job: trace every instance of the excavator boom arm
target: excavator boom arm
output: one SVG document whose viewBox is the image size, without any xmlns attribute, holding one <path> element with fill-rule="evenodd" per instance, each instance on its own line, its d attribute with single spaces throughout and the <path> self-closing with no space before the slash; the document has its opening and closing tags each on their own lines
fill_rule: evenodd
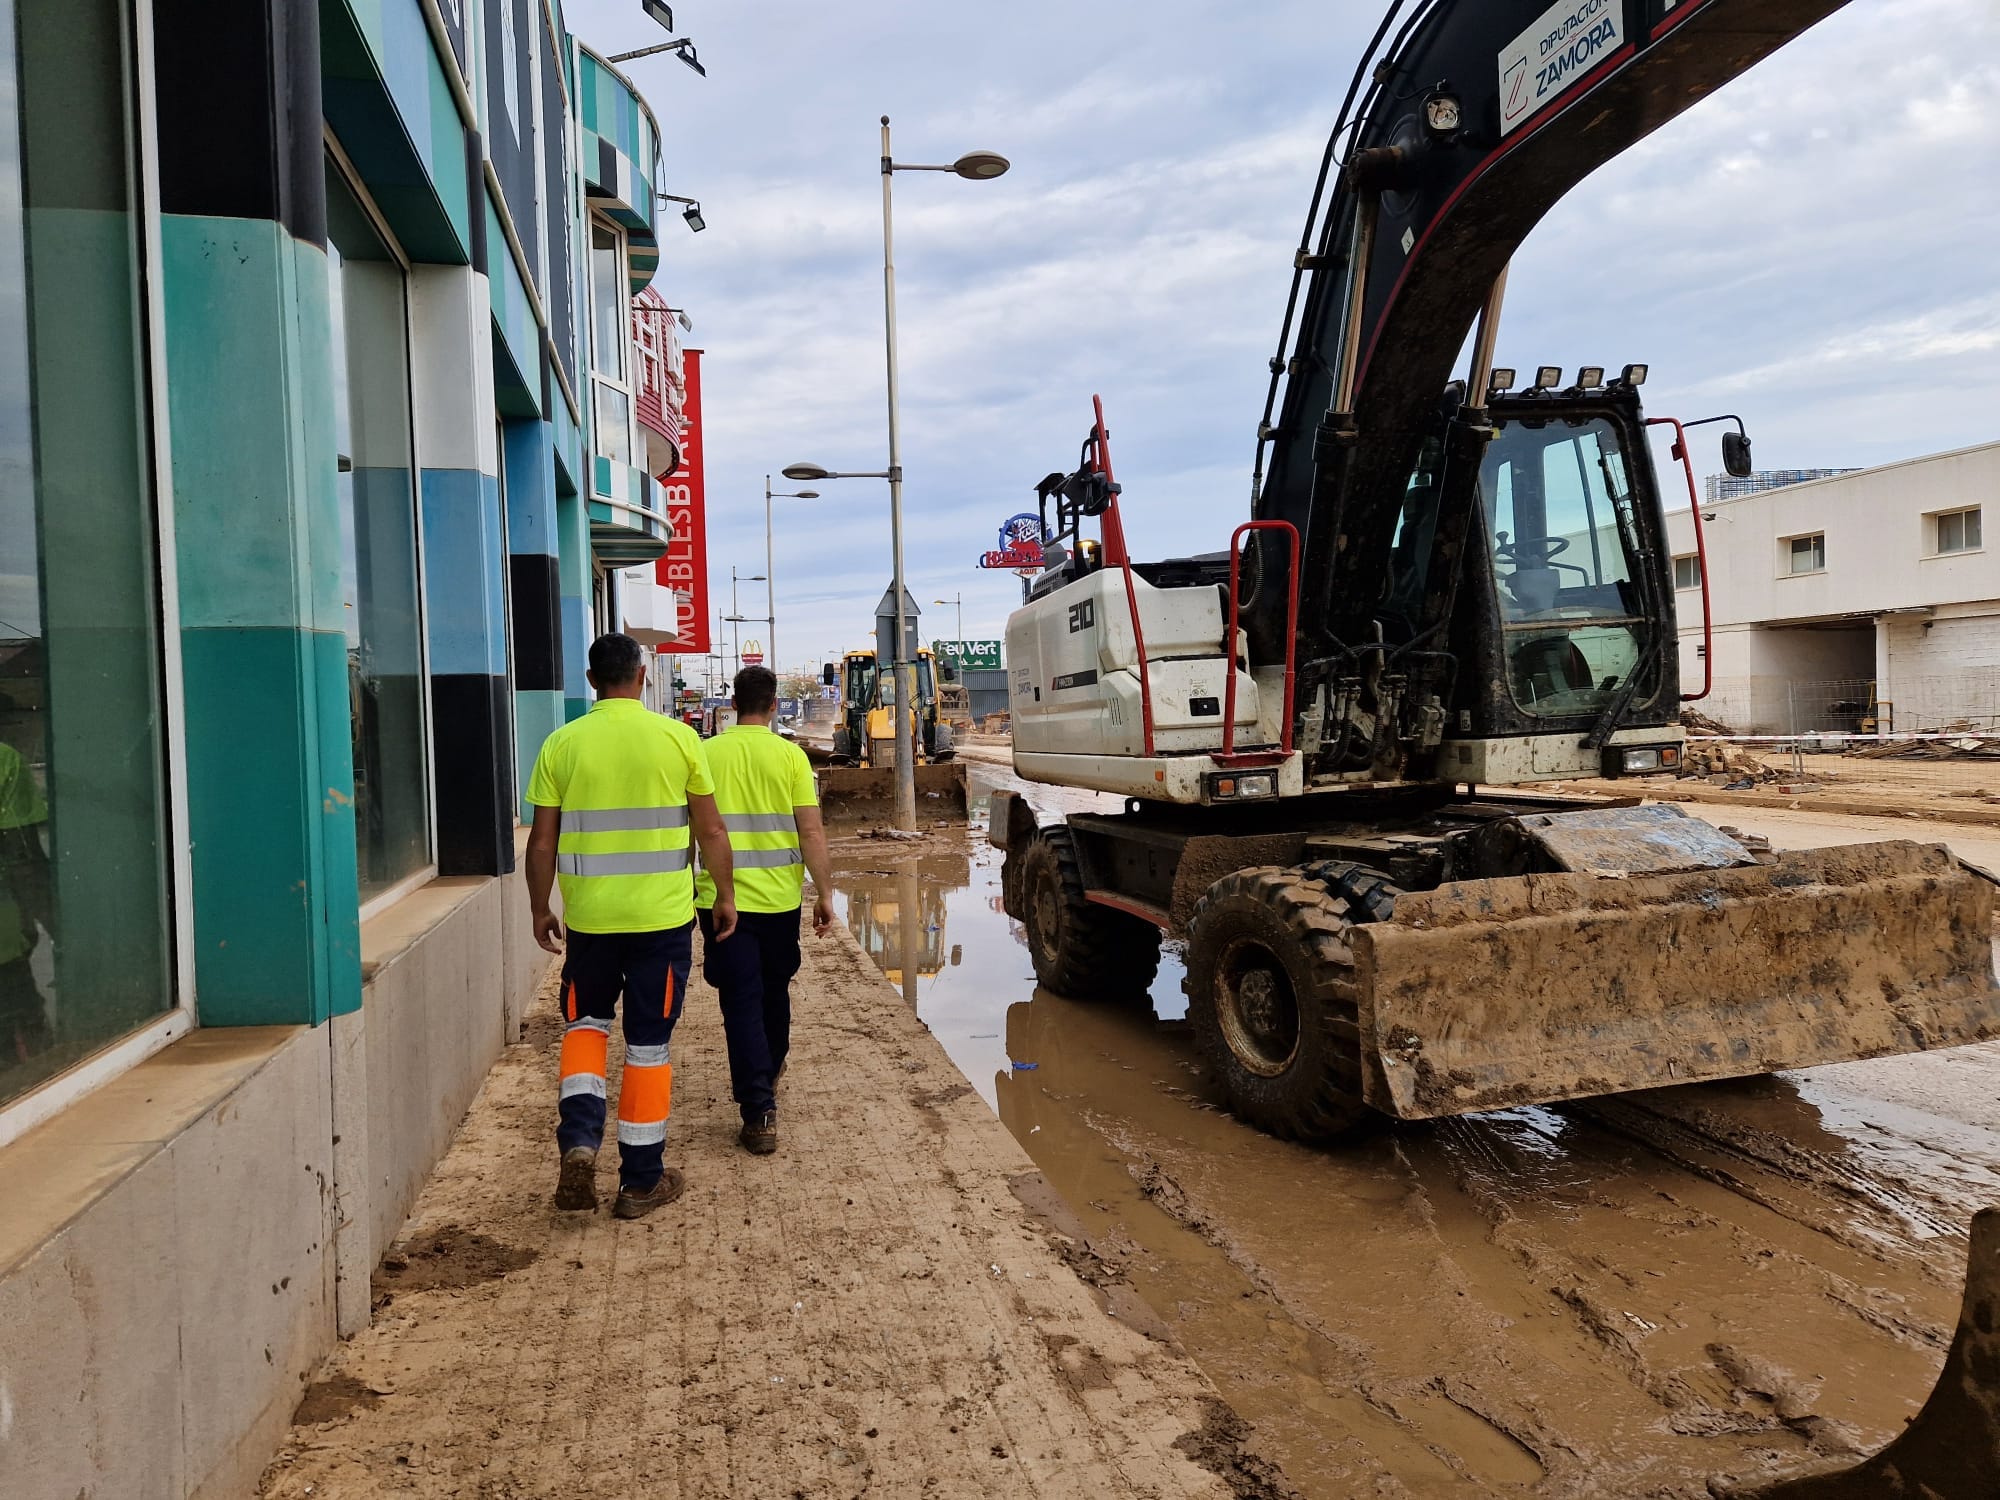
<svg viewBox="0 0 2000 1500">
<path fill-rule="evenodd" d="M 1319 582 L 1302 602 L 1303 657 L 1313 658 L 1385 633 L 1409 639 L 1435 629 L 1451 598 L 1436 598 L 1431 617 L 1377 623 L 1386 558 L 1406 482 L 1467 332 L 1520 244 L 1563 195 L 1596 169 L 1838 8 L 1845 0 L 1434 0 L 1394 0 L 1337 125 L 1301 249 L 1259 448 L 1255 517 L 1290 521 L 1305 539 L 1305 578 Z M 1252 605 L 1253 632 L 1269 652 L 1283 629 L 1277 588 L 1260 586 Z"/>
</svg>

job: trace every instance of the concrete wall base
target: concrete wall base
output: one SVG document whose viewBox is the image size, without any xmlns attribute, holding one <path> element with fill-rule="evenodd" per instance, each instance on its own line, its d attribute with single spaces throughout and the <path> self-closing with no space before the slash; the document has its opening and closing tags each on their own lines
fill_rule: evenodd
<svg viewBox="0 0 2000 1500">
<path fill-rule="evenodd" d="M 320 1027 L 200 1028 L 0 1151 L 0 1451 L 6 1452 L 8 1496 L 70 1500 L 80 1494 L 171 1500 L 250 1493 L 309 1379 L 337 1337 L 367 1326 L 372 1273 L 545 972 L 547 956 L 532 946 L 521 876 L 433 882 L 366 925 L 362 1007 Z"/>
</svg>

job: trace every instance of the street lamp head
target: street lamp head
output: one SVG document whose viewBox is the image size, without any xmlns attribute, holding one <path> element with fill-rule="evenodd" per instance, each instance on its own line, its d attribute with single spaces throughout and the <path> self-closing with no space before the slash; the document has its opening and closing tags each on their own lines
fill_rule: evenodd
<svg viewBox="0 0 2000 1500">
<path fill-rule="evenodd" d="M 988 151 L 974 151 L 961 156 L 953 165 L 953 171 L 963 178 L 974 180 L 990 180 L 1006 173 L 1010 166 L 1008 159 L 996 153 Z"/>
<path fill-rule="evenodd" d="M 819 465 L 808 463 L 798 463 L 784 467 L 781 471 L 783 477 L 796 482 L 808 482 L 821 481 L 831 477 L 832 472 Z"/>
<path fill-rule="evenodd" d="M 682 216 L 692 231 L 698 233 L 705 229 L 705 221 L 698 203 L 691 205 L 685 209 Z"/>
<path fill-rule="evenodd" d="M 794 493 L 793 498 L 815 499 L 820 498 L 820 493 L 812 489 Z"/>
</svg>

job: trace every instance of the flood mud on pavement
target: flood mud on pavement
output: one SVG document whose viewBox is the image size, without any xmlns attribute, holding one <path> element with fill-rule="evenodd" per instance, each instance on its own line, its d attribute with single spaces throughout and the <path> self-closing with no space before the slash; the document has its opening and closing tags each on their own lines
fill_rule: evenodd
<svg viewBox="0 0 2000 1500">
<path fill-rule="evenodd" d="M 1350 1146 L 1320 1151 L 1273 1140 L 1235 1121 L 1209 1088 L 1186 1029 L 1178 954 L 1166 953 L 1150 1008 L 1083 1003 L 1037 990 L 1020 930 L 1000 912 L 1000 852 L 985 843 L 985 794 L 997 785 L 1024 791 L 1045 819 L 1100 799 L 1021 783 L 997 765 L 973 766 L 973 823 L 905 843 L 834 829 L 839 912 L 1084 1224 L 1094 1254 L 1118 1268 L 1254 1429 L 1257 1447 L 1303 1495 L 1708 1496 L 1715 1485 L 1773 1480 L 1884 1446 L 1929 1396 L 1954 1335 L 1972 1213 L 2000 1200 L 2000 1047 L 1990 1046 L 1394 1127 Z"/>
</svg>

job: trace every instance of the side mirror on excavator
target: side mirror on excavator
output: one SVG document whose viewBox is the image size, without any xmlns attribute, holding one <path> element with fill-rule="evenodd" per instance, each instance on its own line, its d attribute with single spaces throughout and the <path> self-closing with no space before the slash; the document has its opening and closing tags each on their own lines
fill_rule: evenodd
<svg viewBox="0 0 2000 1500">
<path fill-rule="evenodd" d="M 838 686 L 838 676 L 836 666 L 830 662 L 823 664 L 821 678 L 822 686 Z"/>
<path fill-rule="evenodd" d="M 1754 472 L 1750 438 L 1742 431 L 1729 431 L 1722 435 L 1722 452 L 1725 471 L 1730 477 L 1747 478 Z"/>
</svg>

